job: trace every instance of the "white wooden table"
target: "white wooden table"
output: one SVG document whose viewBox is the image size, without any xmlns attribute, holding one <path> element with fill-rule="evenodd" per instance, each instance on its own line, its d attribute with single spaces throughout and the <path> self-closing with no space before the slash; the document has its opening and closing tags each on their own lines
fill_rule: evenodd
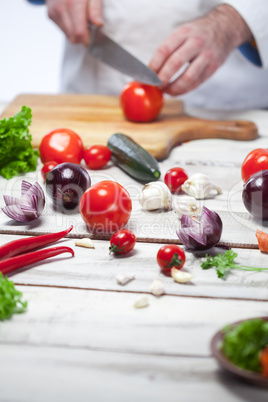
<svg viewBox="0 0 268 402">
<path fill-rule="evenodd" d="M 184 401 L 224 402 L 245 401 L 263 402 L 268 400 L 268 391 L 241 382 L 222 371 L 212 357 L 209 345 L 214 333 L 228 323 L 241 319 L 268 315 L 268 273 L 238 271 L 229 275 L 225 281 L 218 279 L 215 270 L 203 271 L 200 267 L 200 260 L 188 252 L 185 269 L 194 274 L 193 282 L 184 286 L 176 283 L 170 278 L 161 276 L 166 294 L 158 298 L 150 294 L 149 287 L 153 280 L 160 276 L 155 254 L 163 243 L 178 241 L 175 231 L 178 224 L 177 217 L 172 211 L 167 213 L 144 213 L 137 202 L 137 196 L 142 186 L 111 165 L 107 169 L 92 173 L 93 183 L 103 179 L 117 180 L 130 191 L 133 201 L 133 212 L 128 227 L 134 230 L 139 240 L 133 252 L 129 256 L 117 258 L 108 254 L 109 239 L 95 239 L 95 250 L 75 247 L 75 239 L 88 234 L 82 219 L 77 215 L 55 215 L 49 201 L 41 219 L 29 225 L 15 224 L 0 213 L 0 245 L 26 235 L 60 231 L 74 223 L 74 230 L 60 243 L 75 249 L 75 258 L 57 257 L 12 276 L 13 280 L 28 302 L 27 312 L 0 323 L 0 402 L 97 401 Z M 247 213 L 241 201 L 242 184 L 240 166 L 248 152 L 257 147 L 267 147 L 268 127 L 268 111 L 212 114 L 198 110 L 190 110 L 194 114 L 202 117 L 252 120 L 259 126 L 260 138 L 250 142 L 239 142 L 223 140 L 202 140 L 183 144 L 172 151 L 168 159 L 161 163 L 162 177 L 170 167 L 181 166 L 190 174 L 202 171 L 224 190 L 221 195 L 205 201 L 205 205 L 219 213 L 223 220 L 224 228 L 221 242 L 232 246 L 238 254 L 238 261 L 254 266 L 267 266 L 267 255 L 259 253 L 255 236 L 256 227 L 267 232 L 267 223 L 256 222 Z M 0 177 L 0 193 L 19 195 L 21 176 L 8 181 Z M 135 273 L 136 279 L 123 287 L 116 283 L 116 274 L 124 272 Z M 133 304 L 143 295 L 147 296 L 150 304 L 146 309 L 134 309 Z M 42 181 L 40 169 L 25 176 L 30 181 Z"/>
</svg>

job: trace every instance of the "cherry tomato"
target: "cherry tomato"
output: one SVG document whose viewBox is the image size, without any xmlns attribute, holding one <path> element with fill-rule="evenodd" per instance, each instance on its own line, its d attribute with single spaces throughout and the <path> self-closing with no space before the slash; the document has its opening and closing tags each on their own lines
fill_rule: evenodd
<svg viewBox="0 0 268 402">
<path fill-rule="evenodd" d="M 129 253 L 134 247 L 136 243 L 136 238 L 135 234 L 131 231 L 126 229 L 122 229 L 114 233 L 110 240 L 110 249 L 109 247 L 110 252 L 112 252 L 117 255 Z"/>
<path fill-rule="evenodd" d="M 155 120 L 158 116 L 163 106 L 163 95 L 162 91 L 158 88 L 150 85 L 140 83 L 135 81 L 125 85 L 122 91 L 120 98 L 120 103 L 124 114 L 127 119 L 136 122 L 149 122 Z"/>
<path fill-rule="evenodd" d="M 181 191 L 181 187 L 184 182 L 188 179 L 188 176 L 184 169 L 183 169 L 179 167 L 175 167 L 170 169 L 166 172 L 164 179 L 165 184 L 167 185 L 172 193 L 178 193 Z"/>
<path fill-rule="evenodd" d="M 46 177 L 49 172 L 56 166 L 58 165 L 58 162 L 54 161 L 48 161 L 50 162 L 46 162 L 43 166 L 41 170 L 41 173 L 44 180 L 46 180 Z"/>
<path fill-rule="evenodd" d="M 253 174 L 263 170 L 268 170 L 268 149 L 265 149 L 259 148 L 254 150 L 253 150 L 249 153 L 245 159 L 242 164 L 241 172 L 243 181 L 246 182 Z"/>
<path fill-rule="evenodd" d="M 117 182 L 111 181 L 102 181 L 93 185 L 85 191 L 81 198 L 79 207 L 82 218 L 90 229 L 95 232 L 114 232 L 126 225 L 130 217 L 132 209 L 132 202 L 129 194 L 125 188 Z"/>
<path fill-rule="evenodd" d="M 170 276 L 171 268 L 174 267 L 177 269 L 181 269 L 183 267 L 186 258 L 183 249 L 176 245 L 163 245 L 159 250 L 157 254 L 157 262 L 160 267 L 162 273 L 166 275 Z"/>
<path fill-rule="evenodd" d="M 103 145 L 93 145 L 95 146 L 88 147 L 84 150 L 83 157 L 85 161 L 88 168 L 94 170 L 103 168 L 110 160 L 111 158 L 111 151 L 107 146 Z"/>
<path fill-rule="evenodd" d="M 83 156 L 83 144 L 81 139 L 78 134 L 73 131 L 69 129 L 64 128 L 60 128 L 52 131 L 46 134 L 42 139 L 39 148 L 41 160 L 44 163 L 51 161 L 55 161 L 59 163 L 68 162 L 80 164 Z"/>
</svg>

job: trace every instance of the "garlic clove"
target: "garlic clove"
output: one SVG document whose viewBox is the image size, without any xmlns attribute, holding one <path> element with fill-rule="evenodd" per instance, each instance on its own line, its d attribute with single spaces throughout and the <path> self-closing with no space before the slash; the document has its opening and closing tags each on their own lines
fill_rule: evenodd
<svg viewBox="0 0 268 402">
<path fill-rule="evenodd" d="M 179 270 L 174 267 L 172 268 L 171 269 L 171 275 L 175 282 L 182 283 L 186 283 L 190 281 L 190 280 L 194 278 L 195 277 L 191 274 L 190 273 Z"/>
<path fill-rule="evenodd" d="M 155 279 L 150 286 L 149 290 L 154 296 L 158 297 L 164 294 L 165 293 L 164 286 L 162 281 L 158 279 Z"/>
<path fill-rule="evenodd" d="M 171 209 L 172 205 L 172 195 L 168 187 L 165 183 L 161 182 L 150 182 L 145 185 L 142 190 L 140 194 L 138 199 L 143 209 L 148 210 L 166 209 L 167 210 Z"/>
<path fill-rule="evenodd" d="M 78 239 L 75 243 L 76 247 L 77 246 L 88 248 L 95 248 L 94 244 L 92 240 L 93 239 L 87 238 L 81 238 L 83 239 Z"/>
<path fill-rule="evenodd" d="M 117 282 L 118 284 L 123 286 L 130 282 L 131 281 L 135 279 L 135 275 L 133 274 L 118 274 L 116 277 Z"/>
<path fill-rule="evenodd" d="M 180 219 L 183 214 L 191 217 L 196 216 L 199 214 L 199 208 L 197 205 L 197 201 L 194 197 L 186 196 L 179 196 L 174 199 L 173 204 L 173 209 Z"/>
<path fill-rule="evenodd" d="M 182 190 L 187 194 L 197 199 L 204 199 L 208 197 L 211 193 L 212 191 L 216 191 L 217 194 L 220 194 L 222 192 L 221 188 L 211 182 L 209 178 L 205 175 L 201 173 L 197 173 L 197 174 L 192 175 L 189 179 L 184 182 L 182 186 Z"/>
<path fill-rule="evenodd" d="M 135 302 L 134 307 L 137 308 L 144 308 L 148 306 L 149 306 L 149 302 L 148 298 L 144 296 L 144 297 L 141 298 Z"/>
</svg>

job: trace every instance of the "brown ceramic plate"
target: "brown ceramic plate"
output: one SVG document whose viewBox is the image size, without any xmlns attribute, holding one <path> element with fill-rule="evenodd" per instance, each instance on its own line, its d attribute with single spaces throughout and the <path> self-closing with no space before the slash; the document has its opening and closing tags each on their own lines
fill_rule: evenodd
<svg viewBox="0 0 268 402">
<path fill-rule="evenodd" d="M 235 365 L 223 354 L 221 350 L 221 346 L 223 341 L 224 333 L 220 329 L 213 337 L 211 341 L 211 348 L 212 354 L 217 361 L 218 361 L 219 365 L 230 373 L 249 383 L 259 386 L 268 388 L 268 378 L 266 378 L 257 373 L 241 369 Z M 253 317 L 256 318 L 260 318 L 268 322 L 268 317 Z M 237 321 L 239 322 L 232 323 L 231 326 L 239 325 L 242 321 Z"/>
</svg>

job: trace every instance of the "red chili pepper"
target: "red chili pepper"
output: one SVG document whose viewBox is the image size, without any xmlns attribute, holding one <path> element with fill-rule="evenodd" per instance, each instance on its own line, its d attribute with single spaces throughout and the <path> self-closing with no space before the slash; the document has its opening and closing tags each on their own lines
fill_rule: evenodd
<svg viewBox="0 0 268 402">
<path fill-rule="evenodd" d="M 51 233 L 49 234 L 30 237 L 12 241 L 0 247 L 0 260 L 7 258 L 36 249 L 45 245 L 50 244 L 59 240 L 64 237 L 73 229 L 73 224 L 69 228 L 63 231 L 55 233 Z"/>
<path fill-rule="evenodd" d="M 7 274 L 15 270 L 28 265 L 41 261 L 48 258 L 53 257 L 65 252 L 70 252 L 74 257 L 74 251 L 69 247 L 54 247 L 52 248 L 44 249 L 24 254 L 14 257 L 10 258 L 0 261 L 0 270 L 3 274 Z"/>
</svg>

